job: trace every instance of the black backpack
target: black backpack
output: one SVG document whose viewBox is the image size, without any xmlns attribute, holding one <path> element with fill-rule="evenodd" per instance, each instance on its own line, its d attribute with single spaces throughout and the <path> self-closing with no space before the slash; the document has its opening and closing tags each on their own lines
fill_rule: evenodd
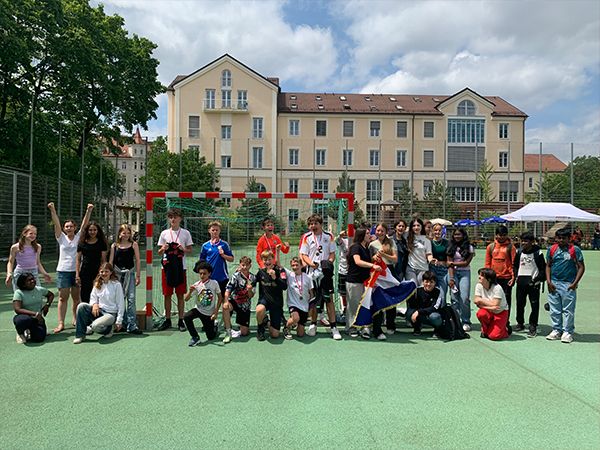
<svg viewBox="0 0 600 450">
<path fill-rule="evenodd" d="M 470 338 L 469 334 L 464 331 L 462 327 L 462 324 L 457 312 L 449 305 L 445 305 L 438 311 L 442 318 L 442 324 L 434 330 L 436 336 L 441 339 L 448 340 L 457 340 Z"/>
</svg>

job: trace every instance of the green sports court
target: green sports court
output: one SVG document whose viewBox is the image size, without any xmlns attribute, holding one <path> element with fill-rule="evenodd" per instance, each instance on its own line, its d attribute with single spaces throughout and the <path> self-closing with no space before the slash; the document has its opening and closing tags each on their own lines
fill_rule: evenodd
<svg viewBox="0 0 600 450">
<path fill-rule="evenodd" d="M 476 325 L 469 340 L 446 342 L 433 338 L 429 332 L 415 338 L 406 326 L 386 341 L 351 339 L 335 342 L 321 326 L 316 338 L 257 341 L 254 333 L 225 346 L 219 340 L 188 349 L 189 334 L 174 330 L 134 336 L 119 333 L 107 341 L 91 335 L 82 345 L 73 345 L 74 329 L 48 337 L 44 344 L 16 345 L 10 291 L 3 286 L 0 303 L 0 400 L 4 414 L 0 434 L 0 449 L 44 448 L 293 448 L 387 449 L 392 448 L 481 449 L 485 448 L 572 449 L 599 448 L 600 436 L 600 252 L 584 251 L 586 270 L 578 291 L 575 340 L 571 345 L 543 338 L 550 331 L 548 313 L 540 309 L 540 336 L 528 340 L 523 333 L 515 333 L 506 341 L 497 342 L 481 339 Z M 48 329 L 56 326 L 56 305 L 48 315 Z M 483 265 L 483 253 L 480 249 L 471 266 L 475 269 Z M 144 304 L 144 291 L 138 288 L 138 308 Z M 47 261 L 46 268 L 53 271 L 56 262 Z"/>
</svg>

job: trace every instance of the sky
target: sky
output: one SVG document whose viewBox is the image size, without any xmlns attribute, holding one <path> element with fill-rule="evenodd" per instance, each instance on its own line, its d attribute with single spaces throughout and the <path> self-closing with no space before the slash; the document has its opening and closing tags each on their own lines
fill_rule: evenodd
<svg viewBox="0 0 600 450">
<path fill-rule="evenodd" d="M 313 92 L 451 95 L 467 87 L 484 96 L 500 96 L 526 113 L 526 152 L 538 152 L 540 140 L 544 143 L 544 152 L 551 151 L 565 161 L 569 159 L 569 143 L 574 142 L 575 156 L 583 154 L 600 155 L 600 2 L 593 0 L 507 0 L 487 1 L 323 0 L 259 1 L 195 0 L 103 0 L 105 13 L 123 16 L 127 30 L 150 39 L 158 46 L 153 55 L 160 61 L 159 79 L 166 86 L 179 74 L 186 75 L 227 53 L 266 77 L 279 77 L 282 91 Z M 144 134 L 151 138 L 166 134 L 167 97 L 163 94 L 157 97 L 159 118 L 150 122 Z"/>
</svg>

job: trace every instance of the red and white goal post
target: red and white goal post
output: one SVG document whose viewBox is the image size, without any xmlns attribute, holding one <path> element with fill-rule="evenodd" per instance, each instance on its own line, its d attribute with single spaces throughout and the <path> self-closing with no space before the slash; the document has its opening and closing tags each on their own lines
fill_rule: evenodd
<svg viewBox="0 0 600 450">
<path fill-rule="evenodd" d="M 339 193 L 287 193 L 265 192 L 183 192 L 149 191 L 146 195 L 146 222 L 145 226 L 146 240 L 146 266 L 145 270 L 146 276 L 146 304 L 145 308 L 146 320 L 146 329 L 152 329 L 153 297 L 153 288 L 154 278 L 153 274 L 155 253 L 158 249 L 154 241 L 155 224 L 154 209 L 154 203 L 156 199 L 204 199 L 223 200 L 227 199 L 238 200 L 256 199 L 277 200 L 307 200 L 316 201 L 345 200 L 347 205 L 346 221 L 345 225 L 349 237 L 354 237 L 354 193 L 349 192 Z"/>
</svg>

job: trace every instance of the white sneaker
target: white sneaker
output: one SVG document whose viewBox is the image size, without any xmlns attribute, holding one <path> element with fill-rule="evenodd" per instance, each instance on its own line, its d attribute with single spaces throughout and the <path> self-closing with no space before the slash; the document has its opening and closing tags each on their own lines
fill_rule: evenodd
<svg viewBox="0 0 600 450">
<path fill-rule="evenodd" d="M 387 340 L 387 336 L 383 333 L 380 333 L 377 337 L 378 340 L 383 341 Z"/>
<path fill-rule="evenodd" d="M 87 326 L 86 329 L 86 335 L 91 335 L 93 334 L 93 330 L 91 326 Z"/>
<path fill-rule="evenodd" d="M 569 332 L 564 332 L 561 337 L 561 342 L 565 343 L 569 343 L 573 342 L 573 338 L 572 334 L 568 333 Z"/>
<path fill-rule="evenodd" d="M 77 337 L 73 340 L 73 344 L 79 344 L 83 342 L 85 338 L 83 337 Z"/>
<path fill-rule="evenodd" d="M 31 338 L 31 331 L 28 329 L 26 329 L 23 334 L 25 341 L 29 341 Z"/>
<path fill-rule="evenodd" d="M 325 314 L 321 314 L 319 317 L 319 319 L 320 323 L 324 326 L 329 326 L 330 324 L 330 323 L 326 315 Z"/>
<path fill-rule="evenodd" d="M 16 336 L 16 343 L 19 344 L 25 344 L 26 342 L 25 336 L 17 333 Z"/>
<path fill-rule="evenodd" d="M 231 337 L 234 338 L 239 338 L 241 335 L 241 331 L 232 329 L 231 332 Z"/>
<path fill-rule="evenodd" d="M 386 329 L 386 332 L 384 332 L 388 335 L 394 335 L 395 331 L 394 329 Z"/>
<path fill-rule="evenodd" d="M 361 333 L 361 337 L 365 339 L 370 339 L 371 335 L 370 330 L 368 327 L 366 327 L 362 329 Z"/>
<path fill-rule="evenodd" d="M 337 327 L 333 327 L 332 329 L 331 327 L 332 338 L 335 340 L 342 340 L 342 337 L 339 331 L 338 331 Z"/>
<path fill-rule="evenodd" d="M 317 328 L 315 324 L 310 324 L 306 333 L 308 336 L 312 337 L 316 336 L 316 334 Z"/>
<path fill-rule="evenodd" d="M 224 339 L 221 341 L 225 344 L 227 344 L 231 342 L 232 336 L 231 330 L 226 330 L 226 333 Z"/>
<path fill-rule="evenodd" d="M 561 338 L 561 332 L 557 330 L 552 330 L 552 332 L 546 336 L 546 339 L 549 340 L 557 340 Z"/>
<path fill-rule="evenodd" d="M 470 332 L 471 330 L 471 326 L 468 324 L 463 324 L 463 330 L 466 332 Z"/>
</svg>

